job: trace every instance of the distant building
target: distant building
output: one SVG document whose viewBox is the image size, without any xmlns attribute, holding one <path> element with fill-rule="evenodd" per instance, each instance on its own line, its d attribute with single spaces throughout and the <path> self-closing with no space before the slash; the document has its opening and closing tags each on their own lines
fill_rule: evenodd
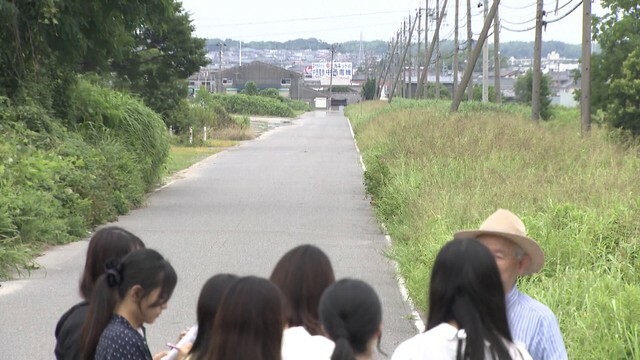
<svg viewBox="0 0 640 360">
<path fill-rule="evenodd" d="M 259 89 L 273 88 L 278 89 L 281 96 L 294 99 L 298 99 L 303 82 L 302 74 L 262 62 L 258 61 L 254 61 L 240 66 L 236 66 L 223 70 L 221 74 L 223 91 L 229 93 L 237 93 L 243 90 L 246 83 L 251 81 L 256 83 Z"/>
</svg>

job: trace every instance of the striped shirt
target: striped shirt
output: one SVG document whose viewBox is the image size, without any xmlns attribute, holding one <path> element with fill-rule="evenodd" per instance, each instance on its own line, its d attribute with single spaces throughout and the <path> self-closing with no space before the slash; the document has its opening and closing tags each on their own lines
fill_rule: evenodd
<svg viewBox="0 0 640 360">
<path fill-rule="evenodd" d="M 534 360 L 563 360 L 568 359 L 566 350 L 559 327 L 557 319 L 551 310 L 545 305 L 518 291 L 515 285 L 512 290 L 507 294 L 506 299 L 507 315 L 513 339 L 514 340 L 525 344 L 529 352 Z"/>
</svg>

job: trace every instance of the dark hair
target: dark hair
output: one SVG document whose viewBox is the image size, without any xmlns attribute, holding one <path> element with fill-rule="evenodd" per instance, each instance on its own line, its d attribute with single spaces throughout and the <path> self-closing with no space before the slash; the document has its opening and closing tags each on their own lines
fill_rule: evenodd
<svg viewBox="0 0 640 360">
<path fill-rule="evenodd" d="M 82 353 L 84 359 L 93 359 L 101 334 L 108 324 L 118 303 L 124 299 L 129 289 L 136 285 L 142 286 L 143 292 L 141 299 L 146 297 L 154 290 L 160 288 L 160 293 L 157 301 L 150 306 L 160 306 L 168 302 L 177 283 L 177 276 L 174 269 L 157 251 L 150 249 L 139 249 L 128 254 L 121 260 L 114 259 L 108 262 L 104 274 L 99 277 L 95 285 L 87 315 L 82 329 L 81 342 Z"/>
<path fill-rule="evenodd" d="M 330 360 L 353 360 L 357 354 L 366 354 L 368 343 L 379 330 L 382 320 L 382 309 L 380 300 L 372 287 L 363 281 L 354 279 L 343 279 L 328 287 L 321 298 L 319 308 L 321 322 L 327 334 L 335 343 L 335 348 Z"/>
<path fill-rule="evenodd" d="M 216 316 L 213 329 L 213 338 L 202 358 L 220 360 L 281 360 L 281 352 L 282 336 L 286 321 L 283 296 L 277 286 L 266 279 L 252 276 L 248 276 L 239 279 L 230 285 L 224 295 Z"/>
<path fill-rule="evenodd" d="M 213 326 L 222 297 L 229 286 L 239 278 L 235 275 L 229 274 L 217 274 L 206 281 L 199 295 L 197 306 L 197 312 L 198 332 L 190 353 L 197 357 L 196 354 L 204 352 L 212 341 L 213 335 Z"/>
<path fill-rule="evenodd" d="M 457 359 L 480 360 L 484 359 L 485 349 L 485 341 L 489 342 L 492 354 L 500 360 L 511 359 L 504 341 L 512 341 L 506 314 L 505 296 L 499 272 L 494 258 L 490 251 L 476 239 L 455 239 L 444 245 L 436 257 L 431 276 L 429 295 L 429 311 L 426 329 L 428 330 L 442 323 L 454 320 L 460 329 L 464 329 L 466 333 L 466 344 L 463 352 L 461 340 L 458 345 Z"/>
<path fill-rule="evenodd" d="M 335 282 L 335 276 L 330 260 L 322 250 L 312 245 L 301 245 L 287 252 L 276 265 L 269 279 L 278 286 L 286 298 L 288 323 L 289 327 L 302 326 L 312 335 L 322 334 L 322 330 L 319 322 L 318 307 L 321 296 L 326 288 Z"/>
<path fill-rule="evenodd" d="M 121 258 L 134 250 L 145 248 L 143 241 L 135 235 L 128 231 L 119 227 L 113 226 L 109 226 L 96 231 L 89 242 L 83 274 L 80 281 L 80 294 L 86 300 L 90 300 L 94 286 L 99 276 L 103 274 L 105 270 L 105 265 L 108 260 L 112 258 Z"/>
</svg>

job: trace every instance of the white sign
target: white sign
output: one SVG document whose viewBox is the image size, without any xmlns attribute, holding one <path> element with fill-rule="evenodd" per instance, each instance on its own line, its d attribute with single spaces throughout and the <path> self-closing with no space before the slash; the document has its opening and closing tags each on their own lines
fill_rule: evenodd
<svg viewBox="0 0 640 360">
<path fill-rule="evenodd" d="M 316 79 L 329 78 L 331 74 L 331 62 L 317 62 L 319 63 L 314 63 L 310 66 L 305 67 L 305 75 L 311 75 L 311 78 Z M 351 80 L 353 73 L 352 62 L 333 62 L 333 77 L 335 78 Z"/>
</svg>

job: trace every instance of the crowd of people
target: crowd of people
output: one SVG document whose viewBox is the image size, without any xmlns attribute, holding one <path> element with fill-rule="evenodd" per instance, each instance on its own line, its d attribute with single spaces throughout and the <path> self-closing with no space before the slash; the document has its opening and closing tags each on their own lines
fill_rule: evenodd
<svg viewBox="0 0 640 360">
<path fill-rule="evenodd" d="M 153 323 L 167 306 L 178 280 L 175 270 L 157 251 L 147 248 L 142 240 L 124 229 L 112 226 L 99 229 L 90 240 L 80 286 L 82 301 L 63 314 L 55 328 L 57 359 L 210 360 L 372 360 L 377 352 L 386 356 L 380 348 L 383 318 L 381 302 L 373 288 L 364 281 L 348 278 L 336 280 L 330 258 L 315 245 L 302 245 L 289 250 L 276 264 L 269 279 L 252 276 L 241 277 L 231 274 L 216 274 L 206 281 L 197 300 L 197 324 L 171 350 L 152 353 L 146 342 L 145 326 Z M 461 360 L 547 360 L 566 359 L 567 355 L 556 317 L 545 305 L 518 291 L 516 284 L 518 277 L 539 272 L 544 265 L 544 254 L 536 241 L 526 236 L 525 226 L 517 216 L 501 208 L 484 221 L 479 229 L 460 231 L 441 248 L 434 262 L 428 288 L 428 312 L 425 331 L 401 343 L 391 356 L 392 360 L 452 359 Z"/>
</svg>

